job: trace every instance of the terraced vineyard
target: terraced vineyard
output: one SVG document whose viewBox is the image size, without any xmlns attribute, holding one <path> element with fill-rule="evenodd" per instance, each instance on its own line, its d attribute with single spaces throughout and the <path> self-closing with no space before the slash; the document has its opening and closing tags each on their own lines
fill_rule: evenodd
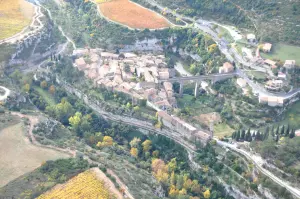
<svg viewBox="0 0 300 199">
<path fill-rule="evenodd" d="M 33 11 L 34 11 L 32 4 L 31 4 L 24 0 L 0 0 L 0 40 L 3 39 L 10 37 L 21 31 L 29 24 L 33 15 Z"/>
<path fill-rule="evenodd" d="M 90 199 L 112 199 L 116 197 L 112 194 L 111 194 L 107 186 L 106 188 L 103 182 L 97 179 L 96 174 L 90 170 L 88 170 L 78 175 L 70 180 L 66 183 L 55 187 L 50 191 L 38 197 L 37 199 L 71 199 L 69 198 L 76 199 L 83 199 L 81 198 Z"/>
</svg>

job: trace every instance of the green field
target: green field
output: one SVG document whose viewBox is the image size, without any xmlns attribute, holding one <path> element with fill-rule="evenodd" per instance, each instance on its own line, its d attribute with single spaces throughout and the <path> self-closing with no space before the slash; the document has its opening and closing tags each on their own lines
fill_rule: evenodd
<svg viewBox="0 0 300 199">
<path fill-rule="evenodd" d="M 252 76 L 258 80 L 265 80 L 266 76 L 266 73 L 258 71 L 250 71 L 252 72 L 247 72 L 247 73 L 251 78 Z"/>
<path fill-rule="evenodd" d="M 225 123 L 221 123 L 214 126 L 214 136 L 220 137 L 231 136 L 231 135 L 234 131 L 235 130 L 231 128 Z"/>
<path fill-rule="evenodd" d="M 271 53 L 265 54 L 267 53 L 261 53 L 262 57 L 270 59 L 279 59 L 284 62 L 286 60 L 296 60 L 296 64 L 300 65 L 300 47 L 293 46 L 284 44 L 275 44 L 277 45 L 273 45 Z"/>
<path fill-rule="evenodd" d="M 209 97 L 207 96 L 200 96 L 195 100 L 194 101 L 194 97 L 190 95 L 183 95 L 183 97 L 181 98 L 177 98 L 178 107 L 181 108 L 189 108 L 191 115 L 196 115 L 208 113 L 213 112 L 214 110 L 208 107 L 206 104 L 209 99 Z"/>
<path fill-rule="evenodd" d="M 289 124 L 292 128 L 299 129 L 300 129 L 300 101 L 298 101 L 290 107 L 288 109 L 286 113 L 285 112 L 285 117 L 283 121 L 280 122 L 281 125 L 285 124 L 285 125 Z"/>
<path fill-rule="evenodd" d="M 55 105 L 56 103 L 54 97 L 47 91 L 39 87 L 34 87 L 34 88 L 38 93 L 47 103 L 47 104 L 51 106 L 51 105 Z"/>
</svg>

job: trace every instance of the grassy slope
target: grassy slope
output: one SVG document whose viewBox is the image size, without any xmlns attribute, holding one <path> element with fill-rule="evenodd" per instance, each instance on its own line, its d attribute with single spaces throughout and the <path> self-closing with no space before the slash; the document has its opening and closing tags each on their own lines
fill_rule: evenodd
<svg viewBox="0 0 300 199">
<path fill-rule="evenodd" d="M 262 53 L 262 55 L 264 58 L 275 59 L 279 59 L 284 62 L 286 60 L 296 60 L 296 62 L 299 66 L 300 62 L 300 47 L 293 46 L 284 44 L 278 44 L 274 46 L 272 52 L 267 54 L 266 53 Z"/>
</svg>

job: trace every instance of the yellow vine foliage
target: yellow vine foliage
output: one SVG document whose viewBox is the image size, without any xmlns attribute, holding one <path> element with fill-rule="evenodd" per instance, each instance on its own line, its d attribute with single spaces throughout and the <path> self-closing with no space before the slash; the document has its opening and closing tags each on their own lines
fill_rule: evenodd
<svg viewBox="0 0 300 199">
<path fill-rule="evenodd" d="M 30 22 L 33 15 L 33 5 L 29 3 L 24 0 L 0 0 L 0 39 L 4 39 L 12 36 L 16 34 L 26 27 Z"/>
<path fill-rule="evenodd" d="M 104 184 L 102 181 L 98 180 L 94 173 L 91 171 L 86 171 L 82 173 L 73 178 L 63 185 L 58 187 L 56 187 L 48 192 L 44 193 L 36 199 L 70 199 L 83 199 L 81 198 L 90 199 L 112 199 L 116 197 L 112 194 L 111 194 L 107 187 L 106 188 Z"/>
</svg>

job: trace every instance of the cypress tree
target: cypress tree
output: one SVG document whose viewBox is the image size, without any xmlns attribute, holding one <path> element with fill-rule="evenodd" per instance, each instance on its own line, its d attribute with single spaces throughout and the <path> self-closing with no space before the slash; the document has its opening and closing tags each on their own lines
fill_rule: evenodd
<svg viewBox="0 0 300 199">
<path fill-rule="evenodd" d="M 250 142 L 250 138 L 252 141 L 252 137 L 250 132 L 250 128 L 249 128 L 245 137 L 245 140 L 249 142 Z"/>
<path fill-rule="evenodd" d="M 272 125 L 271 134 L 274 139 L 275 134 L 274 133 L 274 126 L 273 127 Z"/>
<path fill-rule="evenodd" d="M 290 128 L 289 123 L 285 132 L 285 137 L 288 137 L 290 132 Z"/>
<path fill-rule="evenodd" d="M 285 126 L 283 125 L 281 129 L 281 135 L 283 136 L 285 133 Z"/>
<path fill-rule="evenodd" d="M 277 126 L 276 133 L 274 134 L 279 135 L 279 126 Z"/>
<path fill-rule="evenodd" d="M 290 134 L 289 135 L 289 136 L 291 139 L 295 137 L 295 129 L 292 129 Z"/>
<path fill-rule="evenodd" d="M 242 130 L 241 137 L 242 140 L 245 140 L 245 130 Z"/>
<path fill-rule="evenodd" d="M 232 135 L 232 139 L 235 139 L 236 137 L 236 132 L 233 132 Z"/>
<path fill-rule="evenodd" d="M 257 141 L 261 140 L 261 135 L 259 131 L 256 133 L 255 140 L 257 140 Z"/>
<path fill-rule="evenodd" d="M 267 140 L 269 136 L 269 127 L 267 126 L 265 130 L 264 136 L 263 140 Z"/>
<path fill-rule="evenodd" d="M 275 135 L 275 142 L 278 142 L 279 140 L 279 135 Z"/>
<path fill-rule="evenodd" d="M 238 131 L 236 137 L 236 141 L 239 141 L 241 136 L 240 133 L 240 131 Z"/>
</svg>

